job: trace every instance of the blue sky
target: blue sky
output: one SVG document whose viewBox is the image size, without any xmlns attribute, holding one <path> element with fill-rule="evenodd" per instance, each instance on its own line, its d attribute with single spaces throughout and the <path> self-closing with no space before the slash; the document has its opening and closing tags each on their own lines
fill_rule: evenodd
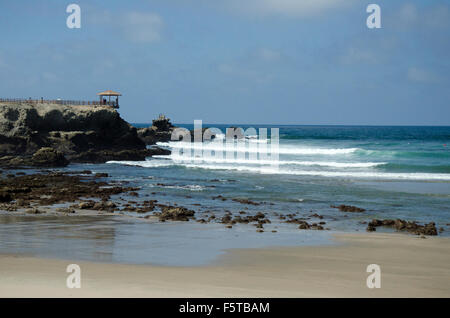
<svg viewBox="0 0 450 318">
<path fill-rule="evenodd" d="M 202 119 L 205 123 L 296 124 L 450 125 L 450 1 L 268 0 L 189 0 L 71 1 L 51 0 L 29 1 L 0 1 L 0 97 L 33 97 L 79 99 L 96 99 L 96 92 L 112 88 L 123 93 L 120 112 L 129 122 L 149 122 L 160 113 L 165 113 L 177 123 L 192 123 L 194 119 Z M 381 6 L 382 29 L 366 28 L 366 6 L 375 2 Z M 66 6 L 76 2 L 81 8 L 81 29 L 66 28 Z"/>
</svg>

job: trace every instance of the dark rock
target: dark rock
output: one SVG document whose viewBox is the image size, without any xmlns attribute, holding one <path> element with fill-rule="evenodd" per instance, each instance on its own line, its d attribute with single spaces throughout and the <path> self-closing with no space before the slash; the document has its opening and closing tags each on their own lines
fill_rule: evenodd
<svg viewBox="0 0 450 318">
<path fill-rule="evenodd" d="M 35 153 L 33 155 L 31 159 L 31 163 L 33 166 L 46 167 L 63 167 L 68 166 L 69 162 L 62 153 L 57 151 L 52 148 L 45 147 L 40 149 Z"/>
<path fill-rule="evenodd" d="M 260 219 L 265 217 L 265 214 L 261 213 L 263 212 L 258 212 L 255 216 L 255 218 Z"/>
<path fill-rule="evenodd" d="M 161 213 L 159 216 L 160 221 L 172 220 L 173 221 L 189 221 L 189 219 L 193 218 L 195 213 L 196 212 L 183 207 L 165 206 L 161 208 Z"/>
<path fill-rule="evenodd" d="M 163 149 L 158 147 L 154 147 L 149 149 L 137 149 L 116 151 L 112 150 L 90 150 L 83 152 L 70 156 L 70 161 L 78 163 L 104 163 L 108 161 L 142 161 L 146 158 L 155 155 L 167 155 L 171 153 L 169 150 Z"/>
<path fill-rule="evenodd" d="M 55 104 L 17 104 L 1 103 L 0 112 L 0 165 L 11 166 L 21 166 L 30 164 L 34 161 L 37 165 L 47 165 L 48 161 L 53 166 L 62 166 L 68 163 L 57 153 L 61 153 L 68 161 L 85 162 L 104 162 L 108 160 L 142 160 L 147 156 L 151 155 L 144 143 L 138 137 L 137 130 L 122 119 L 117 111 L 109 107 L 75 106 L 70 106 Z M 55 149 L 56 153 L 51 152 L 41 153 L 31 161 L 31 156 L 42 147 Z M 9 156 L 13 158 L 4 158 Z"/>
<path fill-rule="evenodd" d="M 438 233 L 434 221 L 424 225 L 420 225 L 413 221 L 407 221 L 399 219 L 393 220 L 390 219 L 382 220 L 373 219 L 367 226 L 367 231 L 375 231 L 377 226 L 383 226 L 392 227 L 398 231 L 404 231 L 415 234 L 420 235 L 437 235 Z"/>
<path fill-rule="evenodd" d="M 2 203 L 6 203 L 12 201 L 13 199 L 10 193 L 7 193 L 2 191 L 1 193 L 0 191 L 0 202 Z"/>
<path fill-rule="evenodd" d="M 331 207 L 333 208 L 337 208 L 338 209 L 342 212 L 364 212 L 365 210 L 366 209 L 356 207 L 356 206 L 345 205 L 341 205 L 337 206 L 332 205 Z"/>
<path fill-rule="evenodd" d="M 170 141 L 172 137 L 172 133 L 175 127 L 171 124 L 170 119 L 162 115 L 153 121 L 152 126 L 138 129 L 137 132 L 138 137 L 147 145 L 153 145 L 159 142 L 166 142 Z"/>
<path fill-rule="evenodd" d="M 86 202 L 82 202 L 78 204 L 78 208 L 81 209 L 93 209 L 95 204 L 95 202 L 93 201 L 84 201 Z"/>
<path fill-rule="evenodd" d="M 29 208 L 28 210 L 27 208 L 25 212 L 28 214 L 40 214 L 45 213 L 45 212 L 36 208 Z"/>
<path fill-rule="evenodd" d="M 223 201 L 226 201 L 227 199 L 221 195 L 219 195 L 211 198 L 214 200 L 219 199 Z"/>
<path fill-rule="evenodd" d="M 10 204 L 4 203 L 0 203 L 0 210 L 12 212 L 17 211 L 18 207 L 18 205 L 16 204 Z"/>
<path fill-rule="evenodd" d="M 19 207 L 23 207 L 31 205 L 30 204 L 30 203 L 22 199 L 17 199 L 16 201 L 16 205 Z"/>
<path fill-rule="evenodd" d="M 255 202 L 248 199 L 237 198 L 233 198 L 235 199 L 232 199 L 232 201 L 237 202 L 243 204 L 253 205 L 257 206 L 261 204 L 256 202 Z"/>
<path fill-rule="evenodd" d="M 72 208 L 66 207 L 62 207 L 64 208 L 57 208 L 56 211 L 62 213 L 71 214 L 75 213 L 75 210 Z"/>
<path fill-rule="evenodd" d="M 226 223 L 231 223 L 232 221 L 231 215 L 227 214 L 221 218 L 221 223 L 228 224 Z"/>
<path fill-rule="evenodd" d="M 22 200 L 23 204 L 35 203 L 42 205 L 49 205 L 57 203 L 72 202 L 78 201 L 82 198 L 96 198 L 107 199 L 111 195 L 119 194 L 124 192 L 135 191 L 135 188 L 130 187 L 108 186 L 108 182 L 96 182 L 92 176 L 81 176 L 58 172 L 53 172 L 45 174 L 31 174 L 9 178 L 0 178 L 0 193 L 7 193 L 15 200 Z"/>
<path fill-rule="evenodd" d="M 305 221 L 301 223 L 300 222 L 299 229 L 310 229 L 311 226 Z"/>
<path fill-rule="evenodd" d="M 94 210 L 103 211 L 113 212 L 117 206 L 116 204 L 110 201 L 105 201 L 107 202 L 102 201 L 101 202 L 97 202 L 93 205 L 92 209 Z"/>
</svg>

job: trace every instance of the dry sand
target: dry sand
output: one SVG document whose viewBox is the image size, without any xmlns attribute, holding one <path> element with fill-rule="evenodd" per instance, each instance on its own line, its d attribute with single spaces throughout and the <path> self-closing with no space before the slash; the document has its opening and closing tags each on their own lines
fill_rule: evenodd
<svg viewBox="0 0 450 318">
<path fill-rule="evenodd" d="M 429 237 L 425 239 L 410 235 L 373 233 L 336 235 L 336 239 L 343 244 L 336 246 L 306 247 L 288 247 L 265 249 L 253 249 L 231 250 L 212 265 L 197 267 L 168 267 L 141 265 L 107 264 L 47 259 L 13 255 L 0 255 L 0 297 L 450 297 L 450 238 Z M 71 263 L 79 264 L 81 268 L 81 289 L 67 289 L 66 284 L 66 266 Z M 366 267 L 370 264 L 378 264 L 381 268 L 381 289 L 369 289 L 366 285 L 367 276 Z"/>
</svg>

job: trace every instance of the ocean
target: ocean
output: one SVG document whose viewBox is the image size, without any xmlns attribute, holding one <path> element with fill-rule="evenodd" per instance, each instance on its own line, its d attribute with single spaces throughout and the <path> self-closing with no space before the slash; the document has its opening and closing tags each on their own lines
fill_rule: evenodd
<svg viewBox="0 0 450 318">
<path fill-rule="evenodd" d="M 137 177 L 152 176 L 151 180 L 145 182 L 147 187 L 167 193 L 177 202 L 186 195 L 192 196 L 192 200 L 202 203 L 210 202 L 213 195 L 235 198 L 239 197 L 276 204 L 267 206 L 269 210 L 282 212 L 313 211 L 321 214 L 340 215 L 330 206 L 343 204 L 361 207 L 368 211 L 363 214 L 348 214 L 344 222 L 337 222 L 335 229 L 350 231 L 360 228 L 357 222 L 371 218 L 399 218 L 424 222 L 433 221 L 444 227 L 450 222 L 450 127 L 396 127 L 362 126 L 256 126 L 239 126 L 245 129 L 252 128 L 279 128 L 279 153 L 275 167 L 270 159 L 259 160 L 238 159 L 238 152 L 246 149 L 237 149 L 235 158 L 202 157 L 201 153 L 193 161 L 183 162 L 177 154 L 149 159 L 143 162 L 109 162 L 111 169 L 118 169 Z M 206 149 L 224 150 L 225 144 L 210 144 L 202 145 Z M 181 146 L 176 141 L 158 145 L 173 150 Z M 213 125 L 225 133 L 227 127 L 233 127 L 237 125 Z M 265 142 L 251 137 L 248 144 Z M 192 130 L 193 125 L 178 125 Z M 225 207 L 233 211 L 237 208 L 230 206 Z M 210 180 L 222 180 L 215 183 Z"/>
<path fill-rule="evenodd" d="M 450 127 L 312 126 L 270 126 L 250 125 L 241 128 L 279 128 L 278 158 L 249 157 L 256 145 L 263 147 L 272 142 L 271 136 L 262 140 L 253 135 L 246 136 L 247 147 L 238 147 L 234 157 L 211 157 L 197 151 L 191 161 L 182 161 L 178 151 L 183 144 L 175 142 L 161 142 L 158 146 L 173 150 L 172 156 L 156 156 L 140 162 L 110 162 L 103 164 L 74 164 L 63 169 L 76 171 L 87 169 L 97 172 L 107 172 L 113 181 L 128 181 L 130 186 L 140 187 L 139 198 L 127 198 L 134 201 L 155 199 L 164 204 L 175 204 L 195 210 L 197 219 L 214 214 L 218 219 L 228 211 L 235 215 L 244 212 L 248 214 L 265 213 L 273 223 L 264 225 L 264 233 L 258 233 L 252 224 L 238 224 L 229 229 L 219 223 L 176 222 L 150 223 L 130 211 L 119 218 L 102 216 L 96 217 L 15 217 L 13 222 L 10 217 L 0 217 L 0 252 L 29 253 L 41 256 L 82 259 L 98 261 L 186 266 L 213 262 L 229 248 L 245 248 L 325 244 L 335 244 L 331 239 L 333 232 L 365 232 L 370 219 L 404 219 L 422 223 L 435 222 L 441 236 L 449 236 L 450 230 Z M 299 230 L 298 225 L 285 223 L 278 215 L 294 214 L 311 222 L 325 221 L 325 231 Z M 215 154 L 223 152 L 225 145 L 219 142 L 223 136 L 218 135 L 215 142 L 202 144 L 203 149 Z M 331 206 L 352 205 L 366 209 L 363 213 L 345 213 Z M 218 128 L 224 133 L 226 128 L 239 125 L 203 125 Z M 248 199 L 259 205 L 243 204 L 232 199 Z M 176 125 L 192 130 L 192 125 Z M 379 227 L 377 231 L 393 231 Z M 138 124 L 143 128 L 150 124 Z"/>
</svg>

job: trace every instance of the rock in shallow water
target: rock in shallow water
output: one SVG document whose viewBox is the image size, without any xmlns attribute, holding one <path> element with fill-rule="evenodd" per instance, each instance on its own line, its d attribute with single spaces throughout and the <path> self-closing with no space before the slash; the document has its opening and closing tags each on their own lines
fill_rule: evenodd
<svg viewBox="0 0 450 318">
<path fill-rule="evenodd" d="M 183 207 L 163 206 L 161 209 L 161 214 L 160 212 L 159 217 L 160 221 L 172 220 L 173 221 L 189 221 L 189 219 L 193 218 L 195 213 L 196 212 Z"/>
<path fill-rule="evenodd" d="M 331 205 L 332 208 L 336 208 L 340 210 L 342 212 L 364 212 L 365 210 L 365 209 L 354 206 L 348 205 L 342 205 L 344 204 L 337 206 Z"/>
<path fill-rule="evenodd" d="M 376 231 L 376 227 L 383 226 L 391 227 L 399 231 L 404 231 L 415 234 L 420 235 L 438 235 L 437 229 L 434 222 L 429 223 L 424 225 L 420 225 L 413 221 L 407 221 L 399 219 L 394 220 L 392 219 L 388 219 L 382 220 L 374 219 L 367 225 L 367 231 L 369 232 Z"/>
</svg>

